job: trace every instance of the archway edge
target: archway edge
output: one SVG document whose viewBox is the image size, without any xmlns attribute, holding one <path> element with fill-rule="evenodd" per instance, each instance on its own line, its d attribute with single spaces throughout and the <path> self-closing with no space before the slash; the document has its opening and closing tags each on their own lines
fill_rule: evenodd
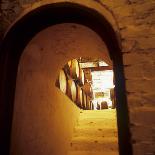
<svg viewBox="0 0 155 155">
<path fill-rule="evenodd" d="M 115 21 L 112 15 L 105 9 L 107 13 L 105 14 L 93 8 L 93 6 L 89 0 L 85 0 L 90 3 L 86 5 L 78 3 L 83 1 L 79 0 L 79 2 L 69 1 L 56 0 L 48 4 L 48 3 L 41 5 L 34 5 L 33 8 L 22 16 L 19 17 L 13 24 L 7 32 L 4 38 L 2 45 L 0 56 L 0 72 L 2 75 L 0 78 L 0 102 L 2 103 L 1 114 L 2 118 L 0 124 L 1 125 L 3 124 L 2 128 L 0 144 L 3 146 L 2 154 L 8 154 L 9 150 L 8 148 L 10 143 L 10 137 L 12 121 L 15 89 L 16 85 L 16 80 L 18 65 L 22 52 L 30 40 L 40 31 L 51 25 L 64 22 L 75 22 L 80 23 L 89 27 L 98 33 L 100 37 L 104 40 L 108 48 L 110 54 L 113 59 L 116 84 L 116 96 L 117 108 L 119 136 L 120 155 L 132 155 L 130 136 L 129 129 L 129 123 L 127 103 L 125 91 L 125 81 L 123 69 L 123 63 L 121 50 L 120 46 L 119 30 Z M 98 3 L 94 5 L 99 5 Z M 104 8 L 100 6 L 103 9 Z"/>
<path fill-rule="evenodd" d="M 25 16 L 33 11 L 34 11 L 42 7 L 44 7 L 48 5 L 57 4 L 67 3 L 70 4 L 79 5 L 98 12 L 100 14 L 107 20 L 112 27 L 114 31 L 115 31 L 117 35 L 118 41 L 120 44 L 120 36 L 118 22 L 117 24 L 116 18 L 111 9 L 106 5 L 101 2 L 94 0 L 95 1 L 89 0 L 57 0 L 42 0 L 44 1 L 35 2 L 31 5 L 26 6 L 24 10 L 21 13 L 12 23 L 6 31 L 4 37 L 5 39 L 5 37 L 9 32 L 13 26 L 15 26 L 17 23 L 19 21 Z"/>
</svg>

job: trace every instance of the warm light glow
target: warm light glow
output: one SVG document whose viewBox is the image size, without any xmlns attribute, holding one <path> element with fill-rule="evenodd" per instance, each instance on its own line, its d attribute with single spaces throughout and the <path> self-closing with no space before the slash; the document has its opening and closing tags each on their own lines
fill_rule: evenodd
<svg viewBox="0 0 155 155">
<path fill-rule="evenodd" d="M 101 90 L 101 92 L 108 88 L 108 89 L 113 88 L 114 88 L 113 79 L 113 71 L 111 70 L 108 70 L 104 71 L 93 71 L 92 74 L 92 84 L 93 82 L 92 87 L 94 91 L 96 91 L 100 92 Z"/>
<path fill-rule="evenodd" d="M 97 108 L 97 104 L 101 106 L 101 103 L 104 101 L 106 101 L 109 109 L 110 108 L 112 107 L 112 102 L 110 96 L 110 89 L 113 88 L 114 88 L 113 79 L 113 71 L 111 70 L 106 70 L 104 71 L 93 71 L 92 74 L 92 81 L 93 97 L 94 97 L 93 102 L 92 100 L 94 106 L 94 110 L 98 109 Z"/>
<path fill-rule="evenodd" d="M 108 64 L 106 62 L 102 61 L 100 61 L 99 64 L 99 66 L 108 66 Z"/>
</svg>

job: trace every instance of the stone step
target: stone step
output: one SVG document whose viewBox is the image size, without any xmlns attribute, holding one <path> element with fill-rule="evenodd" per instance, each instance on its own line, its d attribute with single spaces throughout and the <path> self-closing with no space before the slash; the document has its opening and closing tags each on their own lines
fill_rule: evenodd
<svg viewBox="0 0 155 155">
<path fill-rule="evenodd" d="M 72 140 L 70 144 L 68 155 L 118 155 L 118 145 L 116 117 L 116 110 L 114 109 L 108 109 L 106 110 L 96 110 L 92 111 L 88 110 L 81 111 L 79 119 L 77 124 L 74 130 L 74 132 Z"/>
<path fill-rule="evenodd" d="M 82 119 L 87 118 L 85 119 L 92 118 L 116 118 L 116 110 L 114 109 L 109 109 L 111 110 L 108 109 L 106 110 L 100 110 L 94 111 L 96 110 L 91 111 L 89 110 L 85 110 L 80 112 L 80 119 Z"/>
<path fill-rule="evenodd" d="M 112 111 L 116 111 L 116 109 L 105 109 L 101 110 L 81 110 L 80 113 L 83 114 L 81 113 L 87 114 L 91 114 L 89 113 L 94 114 L 99 114 L 100 116 L 100 113 L 108 113 L 110 111 L 111 112 Z"/>
<path fill-rule="evenodd" d="M 87 117 L 83 118 L 85 117 L 81 117 L 80 116 L 79 121 L 82 121 L 89 120 L 87 121 L 92 120 L 103 120 L 101 119 L 106 120 L 111 120 L 112 121 L 116 119 L 117 118 L 112 118 L 109 116 L 105 116 L 107 117 L 91 117 L 93 118 L 89 117 Z"/>
<path fill-rule="evenodd" d="M 93 138 L 89 137 L 73 137 L 72 141 L 70 145 L 70 150 L 79 151 L 117 151 L 118 149 L 118 145 L 117 138 L 111 137 L 97 137 Z"/>
<path fill-rule="evenodd" d="M 68 155 L 119 155 L 119 153 L 115 151 L 70 151 L 69 150 Z"/>
<path fill-rule="evenodd" d="M 101 118 L 103 119 L 93 119 L 79 120 L 77 124 L 77 128 L 79 126 L 84 128 L 84 125 L 86 129 L 87 127 L 89 128 L 93 127 L 91 128 L 98 127 L 96 128 L 100 127 L 105 128 L 103 127 L 108 128 L 115 128 L 116 129 L 117 128 L 116 121 L 115 120 L 107 119 Z"/>
<path fill-rule="evenodd" d="M 82 136 L 89 137 L 117 137 L 117 129 L 109 128 L 104 128 L 100 127 L 96 128 L 90 128 L 80 127 L 76 127 L 74 131 L 73 137 L 79 137 L 77 136 L 82 137 Z"/>
</svg>

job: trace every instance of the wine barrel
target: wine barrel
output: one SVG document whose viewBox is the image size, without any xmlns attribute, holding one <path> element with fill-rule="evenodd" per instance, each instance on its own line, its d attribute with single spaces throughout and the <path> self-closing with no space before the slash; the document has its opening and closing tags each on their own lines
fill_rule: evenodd
<svg viewBox="0 0 155 155">
<path fill-rule="evenodd" d="M 76 102 L 79 107 L 82 108 L 83 96 L 82 98 L 83 92 L 80 86 L 77 85 L 77 98 Z"/>
<path fill-rule="evenodd" d="M 83 109 L 87 109 L 87 98 L 85 92 L 83 90 Z"/>
<path fill-rule="evenodd" d="M 67 88 L 67 80 L 66 75 L 63 69 L 61 69 L 59 73 L 58 82 L 58 86 L 62 92 L 66 94 Z"/>
<path fill-rule="evenodd" d="M 90 110 L 94 110 L 93 103 L 91 99 L 90 103 L 90 107 L 91 105 Z"/>
<path fill-rule="evenodd" d="M 91 69 L 87 68 L 84 69 L 85 81 L 92 81 L 92 76 Z"/>
<path fill-rule="evenodd" d="M 101 107 L 99 103 L 97 103 L 97 108 L 95 109 L 100 110 L 101 108 Z"/>
<path fill-rule="evenodd" d="M 71 64 L 71 60 L 67 62 L 68 63 L 64 65 L 64 70 L 66 74 L 70 76 L 70 70 Z"/>
<path fill-rule="evenodd" d="M 85 81 L 84 77 L 85 79 L 84 74 L 84 73 L 83 69 L 80 68 L 79 73 L 79 80 L 81 85 L 84 85 L 84 79 Z"/>
<path fill-rule="evenodd" d="M 74 59 L 72 60 L 71 61 L 70 70 L 70 74 L 72 78 L 73 79 L 77 79 L 79 76 L 79 70 L 80 70 L 79 66 L 79 62 L 75 59 Z"/>
<path fill-rule="evenodd" d="M 90 110 L 91 108 L 91 98 L 87 95 L 86 94 L 87 101 L 86 99 L 87 105 L 86 103 L 87 107 L 86 106 L 87 110 Z"/>
<path fill-rule="evenodd" d="M 108 109 L 108 105 L 106 101 L 102 101 L 104 102 L 101 102 L 101 109 Z"/>
<path fill-rule="evenodd" d="M 93 102 L 91 102 L 92 106 L 91 110 L 94 110 L 94 106 Z"/>
<path fill-rule="evenodd" d="M 70 98 L 72 101 L 76 102 L 77 90 L 76 85 L 74 81 L 75 80 L 69 79 L 68 80 L 67 84 L 68 82 L 67 93 L 67 94 Z"/>
<path fill-rule="evenodd" d="M 116 108 L 116 98 L 114 88 L 110 89 L 110 96 L 112 103 L 112 109 Z"/>
<path fill-rule="evenodd" d="M 72 61 L 70 61 L 72 60 L 68 61 L 68 63 L 67 63 L 69 67 L 71 67 Z"/>
<path fill-rule="evenodd" d="M 84 92 L 88 95 L 92 97 L 92 88 L 90 83 L 85 83 L 82 88 L 83 88 Z"/>
</svg>

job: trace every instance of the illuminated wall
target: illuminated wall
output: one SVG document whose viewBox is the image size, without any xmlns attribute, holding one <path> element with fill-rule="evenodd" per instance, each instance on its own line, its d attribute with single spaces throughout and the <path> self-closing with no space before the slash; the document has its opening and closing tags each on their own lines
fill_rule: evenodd
<svg viewBox="0 0 155 155">
<path fill-rule="evenodd" d="M 32 155 L 36 154 L 43 155 L 65 155 L 67 149 L 69 145 L 69 141 L 72 135 L 73 128 L 76 122 L 77 117 L 78 119 L 79 110 L 66 95 L 61 92 L 55 85 L 55 81 L 60 70 L 67 61 L 72 59 L 75 57 L 86 56 L 88 55 L 92 57 L 100 57 L 104 60 L 104 52 L 108 53 L 107 52 L 106 46 L 98 35 L 93 31 L 86 27 L 76 24 L 60 24 L 48 28 L 44 30 L 39 33 L 33 38 L 25 49 L 23 55 L 21 56 L 20 63 L 18 68 L 18 72 L 16 90 L 15 102 L 13 120 L 12 132 L 11 155 Z"/>
</svg>

